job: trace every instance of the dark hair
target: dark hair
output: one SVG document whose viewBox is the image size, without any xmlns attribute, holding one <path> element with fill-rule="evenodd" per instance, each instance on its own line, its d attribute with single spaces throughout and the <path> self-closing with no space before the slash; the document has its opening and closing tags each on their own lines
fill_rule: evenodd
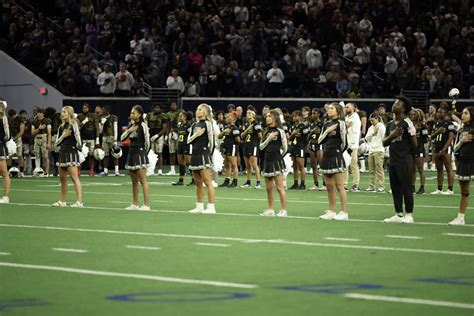
<svg viewBox="0 0 474 316">
<path fill-rule="evenodd" d="M 90 108 L 90 107 L 88 103 L 85 103 L 81 106 L 85 107 L 84 106 L 88 108 L 89 110 Z"/>
<path fill-rule="evenodd" d="M 140 105 L 135 105 L 134 107 L 133 105 L 132 111 L 135 110 L 140 114 L 139 122 L 142 122 L 143 120 L 143 115 L 144 111 L 142 106 Z"/>
<path fill-rule="evenodd" d="M 193 120 L 194 115 L 192 111 L 187 111 L 185 112 L 186 118 L 186 120 L 189 121 Z"/>
<path fill-rule="evenodd" d="M 369 121 L 371 119 L 378 119 L 376 120 L 381 121 L 381 117 L 379 113 L 377 111 L 372 113 L 371 113 L 369 117 Z"/>
<path fill-rule="evenodd" d="M 296 110 L 292 112 L 292 116 L 302 116 L 302 111 L 298 110 Z"/>
<path fill-rule="evenodd" d="M 282 128 L 282 125 L 280 117 L 280 112 L 277 110 L 273 109 L 272 111 L 271 109 L 267 115 L 267 116 L 270 115 L 273 117 L 277 128 Z"/>
<path fill-rule="evenodd" d="M 110 114 L 111 113 L 111 109 L 109 105 L 106 105 L 101 108 L 106 111 L 106 112 Z M 143 112 L 143 109 L 142 110 Z"/>
<path fill-rule="evenodd" d="M 382 108 L 386 109 L 386 107 L 385 103 L 380 103 L 378 106 L 378 108 Z"/>
<path fill-rule="evenodd" d="M 396 100 L 397 99 L 401 101 L 402 101 L 405 107 L 405 114 L 408 114 L 411 110 L 412 104 L 411 100 L 408 97 L 401 95 L 398 96 L 396 96 Z"/>
<path fill-rule="evenodd" d="M 43 108 L 38 108 L 37 111 L 37 113 L 43 113 L 44 115 L 45 111 Z"/>
<path fill-rule="evenodd" d="M 157 103 L 153 105 L 152 108 L 153 109 L 157 107 L 160 107 L 161 110 L 162 108 L 161 104 Z"/>
<path fill-rule="evenodd" d="M 56 109 L 52 107 L 47 107 L 49 108 L 46 108 L 44 113 L 47 118 L 51 118 L 51 120 L 56 112 Z"/>
<path fill-rule="evenodd" d="M 27 114 L 27 111 L 25 110 L 21 110 L 19 113 L 20 115 L 23 114 Z"/>
<path fill-rule="evenodd" d="M 7 113 L 9 117 L 11 117 L 15 115 L 16 115 L 16 111 L 13 109 L 9 109 Z"/>
<path fill-rule="evenodd" d="M 256 112 L 256 108 L 251 104 L 250 104 L 247 106 L 247 110 L 250 110 Z"/>
<path fill-rule="evenodd" d="M 344 120 L 345 114 L 344 108 L 337 102 L 332 102 L 328 104 L 330 105 L 328 106 L 333 106 L 337 109 L 336 110 L 338 117 L 337 119 L 340 120 Z"/>
<path fill-rule="evenodd" d="M 474 106 L 468 106 L 464 108 L 467 109 L 469 111 L 471 119 L 469 123 L 469 126 L 474 126 Z"/>
</svg>

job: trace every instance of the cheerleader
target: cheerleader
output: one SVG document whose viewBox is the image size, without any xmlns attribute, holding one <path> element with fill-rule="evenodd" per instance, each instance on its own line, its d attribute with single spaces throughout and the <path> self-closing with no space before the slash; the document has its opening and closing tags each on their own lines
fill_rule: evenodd
<svg viewBox="0 0 474 316">
<path fill-rule="evenodd" d="M 79 158 L 79 151 L 82 147 L 82 143 L 78 123 L 74 116 L 74 109 L 70 106 L 64 106 L 61 111 L 61 120 L 62 122 L 58 129 L 55 145 L 59 147 L 59 156 L 56 165 L 59 170 L 60 181 L 61 185 L 60 200 L 52 204 L 52 206 L 63 207 L 67 206 L 66 202 L 68 186 L 67 179 L 68 173 L 71 178 L 74 185 L 77 197 L 77 201 L 69 206 L 74 207 L 83 208 L 82 191 L 82 187 L 79 179 L 78 168 L 81 164 Z"/>
<path fill-rule="evenodd" d="M 462 123 L 460 127 L 454 147 L 454 151 L 458 154 L 456 170 L 456 177 L 459 181 L 461 193 L 459 212 L 456 218 L 448 223 L 451 225 L 464 225 L 465 221 L 464 216 L 468 205 L 470 182 L 474 177 L 474 106 L 469 106 L 463 110 L 461 118 Z"/>
<path fill-rule="evenodd" d="M 0 173 L 3 178 L 4 190 L 3 196 L 0 200 L 0 204 L 9 204 L 10 178 L 6 162 L 9 157 L 7 148 L 6 143 L 10 138 L 10 134 L 8 120 L 7 116 L 5 112 L 6 107 L 4 102 L 0 100 Z"/>
<path fill-rule="evenodd" d="M 233 188 L 237 187 L 239 171 L 238 170 L 239 144 L 240 144 L 240 131 L 236 123 L 237 115 L 238 115 L 236 111 L 226 114 L 226 124 L 227 124 L 217 138 L 222 139 L 221 147 L 225 160 L 225 179 L 223 183 L 218 187 L 224 187 Z M 232 170 L 233 176 L 233 180 L 230 184 L 230 176 Z"/>
<path fill-rule="evenodd" d="M 412 185 L 413 192 L 415 192 L 416 176 L 416 171 L 418 171 L 420 178 L 420 187 L 416 194 L 424 194 L 425 192 L 424 188 L 425 182 L 426 177 L 425 176 L 424 165 L 426 157 L 425 146 L 427 144 L 429 135 L 428 129 L 424 123 L 424 112 L 420 109 L 415 108 L 411 110 L 409 116 L 414 125 L 416 129 L 417 147 L 415 152 L 415 156 L 413 168 Z"/>
<path fill-rule="evenodd" d="M 451 120 L 448 120 L 448 111 L 447 107 L 440 106 L 437 111 L 438 120 L 434 126 L 434 132 L 431 136 L 433 143 L 433 155 L 436 166 L 437 174 L 437 181 L 438 185 L 437 190 L 433 191 L 431 194 L 453 195 L 454 174 L 452 168 L 452 143 L 453 143 L 455 127 Z M 449 189 L 443 192 L 443 184 L 444 178 L 443 165 L 447 172 L 448 188 Z"/>
<path fill-rule="evenodd" d="M 172 185 L 180 186 L 184 185 L 184 177 L 186 173 L 186 167 L 190 164 L 189 146 L 187 143 L 187 137 L 191 130 L 193 116 L 192 112 L 181 111 L 178 116 L 178 121 L 177 130 L 178 136 L 177 155 L 179 167 L 179 180 Z"/>
<path fill-rule="evenodd" d="M 288 189 L 292 190 L 306 190 L 305 182 L 306 178 L 305 157 L 305 150 L 306 140 L 309 132 L 309 128 L 307 126 L 303 121 L 302 111 L 297 110 L 292 113 L 293 124 L 291 127 L 289 139 L 290 141 L 291 150 L 290 151 L 293 163 L 293 170 L 294 182 L 293 186 Z M 298 179 L 301 174 L 301 182 L 298 186 Z"/>
<path fill-rule="evenodd" d="M 280 196 L 281 208 L 277 216 L 283 217 L 287 216 L 286 206 L 286 194 L 283 179 L 285 168 L 285 163 L 282 157 L 286 154 L 288 146 L 286 134 L 283 129 L 280 117 L 280 113 L 276 110 L 271 110 L 266 116 L 267 130 L 259 146 L 260 150 L 265 150 L 263 162 L 262 174 L 265 178 L 265 182 L 266 186 L 268 203 L 268 209 L 262 212 L 260 215 L 265 216 L 275 216 L 274 205 L 273 186 L 275 186 Z"/>
<path fill-rule="evenodd" d="M 347 195 L 344 187 L 346 166 L 342 154 L 346 150 L 347 144 L 346 125 L 344 119 L 344 109 L 340 104 L 333 102 L 328 105 L 326 112 L 328 120 L 324 125 L 318 141 L 322 146 L 323 150 L 323 157 L 320 166 L 320 171 L 323 175 L 326 185 L 329 203 L 329 209 L 323 215 L 319 216 L 320 219 L 331 220 L 348 220 L 347 201 Z M 336 215 L 336 188 L 340 197 L 341 211 Z"/>
<path fill-rule="evenodd" d="M 212 111 L 211 107 L 206 104 L 201 104 L 197 107 L 196 114 L 196 120 L 198 121 L 191 126 L 191 132 L 188 136 L 187 142 L 190 146 L 191 161 L 189 168 L 193 171 L 193 176 L 196 186 L 196 207 L 188 212 L 193 213 L 214 214 L 216 213 L 214 201 L 214 188 L 211 179 L 211 175 L 212 161 L 211 157 L 214 149 L 214 137 Z M 208 195 L 208 204 L 206 209 L 204 209 L 203 201 L 204 199 L 204 189 L 203 184 L 207 185 Z"/>
<path fill-rule="evenodd" d="M 256 183 L 255 188 L 261 188 L 260 179 L 260 170 L 258 162 L 259 152 L 259 144 L 263 136 L 262 133 L 262 125 L 258 122 L 256 112 L 248 108 L 246 115 L 247 120 L 248 124 L 247 128 L 242 132 L 242 138 L 244 142 L 244 159 L 246 167 L 247 175 L 247 180 L 245 184 L 240 187 L 245 188 L 251 188 L 251 178 L 252 172 L 255 172 L 256 179 Z"/>
<path fill-rule="evenodd" d="M 131 122 L 128 128 L 121 136 L 121 140 L 122 142 L 128 138 L 130 139 L 130 145 L 125 167 L 129 172 L 132 182 L 133 203 L 125 209 L 130 210 L 150 211 L 149 195 L 149 188 L 146 175 L 146 171 L 149 164 L 149 160 L 147 154 L 150 148 L 150 139 L 148 127 L 144 121 L 143 113 L 144 114 L 143 108 L 139 105 L 135 105 L 131 110 L 130 117 Z M 143 191 L 144 204 L 138 207 L 139 183 L 142 185 Z"/>
<path fill-rule="evenodd" d="M 310 160 L 312 168 L 312 172 L 314 184 L 314 186 L 309 187 L 308 190 L 320 190 L 318 179 L 318 166 L 322 159 L 322 151 L 318 141 L 321 131 L 323 124 L 320 117 L 321 115 L 320 109 L 316 108 L 312 108 L 311 120 L 309 126 L 308 147 L 310 156 Z"/>
</svg>

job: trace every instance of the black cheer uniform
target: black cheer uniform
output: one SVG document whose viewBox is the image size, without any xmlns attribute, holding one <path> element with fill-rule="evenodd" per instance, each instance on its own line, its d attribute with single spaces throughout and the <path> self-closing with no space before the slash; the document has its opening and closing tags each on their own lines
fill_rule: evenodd
<svg viewBox="0 0 474 316">
<path fill-rule="evenodd" d="M 191 170 L 201 170 L 213 167 L 212 166 L 212 155 L 214 148 L 214 137 L 212 123 L 206 120 L 202 120 L 195 123 L 191 126 L 191 132 L 188 137 L 187 142 L 189 145 L 189 151 L 191 155 L 191 160 L 189 168 Z M 201 128 L 205 129 L 204 133 L 200 136 L 196 136 L 196 132 Z"/>
<path fill-rule="evenodd" d="M 321 147 L 318 141 L 319 136 L 320 136 L 323 125 L 323 122 L 319 121 L 317 122 L 312 122 L 309 126 L 309 130 L 310 130 L 308 138 L 308 149 L 313 152 L 315 153 L 321 149 Z"/>
<path fill-rule="evenodd" d="M 6 144 L 7 142 L 10 138 L 10 133 L 9 129 L 8 120 L 6 116 L 3 116 L 0 120 L 0 161 L 9 159 L 9 155 L 8 150 Z"/>
<path fill-rule="evenodd" d="M 425 146 L 428 141 L 429 134 L 428 129 L 424 123 L 423 123 L 417 128 L 416 129 L 417 147 L 415 151 L 415 156 L 416 158 L 421 157 L 425 157 L 426 153 Z"/>
<path fill-rule="evenodd" d="M 189 146 L 187 143 L 187 138 L 191 131 L 191 126 L 193 125 L 189 122 L 187 122 L 183 124 L 182 123 L 178 123 L 177 129 L 178 135 L 177 155 L 189 155 Z"/>
<path fill-rule="evenodd" d="M 258 134 L 262 132 L 262 125 L 256 120 L 255 120 L 248 126 L 252 126 L 250 130 L 248 132 L 243 140 L 241 140 L 245 143 L 243 144 L 244 154 L 245 157 L 252 157 L 250 156 L 258 157 L 259 155 L 259 146 L 260 140 L 258 136 Z"/>
<path fill-rule="evenodd" d="M 306 139 L 308 134 L 310 130 L 308 126 L 303 123 L 301 123 L 297 125 L 292 125 L 290 129 L 290 134 L 294 132 L 295 131 L 297 131 L 297 136 L 294 136 L 294 138 L 290 140 L 290 153 L 292 157 L 298 157 L 303 158 L 305 157 L 305 153 Z"/>
<path fill-rule="evenodd" d="M 283 158 L 287 151 L 288 147 L 286 135 L 285 131 L 282 129 L 274 127 L 269 127 L 266 132 L 259 146 L 260 150 L 264 150 L 264 154 L 262 170 L 262 175 L 265 177 L 272 177 L 282 175 L 286 168 Z M 272 140 L 268 139 L 268 135 L 273 132 L 278 132 L 277 138 Z"/>
<path fill-rule="evenodd" d="M 59 147 L 59 155 L 57 163 L 56 161 L 56 166 L 61 167 L 80 166 L 79 153 L 82 147 L 82 143 L 80 135 L 80 131 L 77 122 L 71 123 L 66 123 L 59 126 L 57 133 L 56 141 L 55 145 Z M 65 130 L 70 130 L 71 134 L 68 136 L 61 139 L 61 136 Z"/>
<path fill-rule="evenodd" d="M 456 167 L 456 172 L 455 177 L 461 181 L 465 181 L 474 180 L 474 141 L 463 143 L 461 143 L 461 139 L 467 134 L 470 134 L 474 136 L 474 126 L 468 126 L 461 125 L 456 140 L 454 148 L 455 153 L 457 153 Z"/>
<path fill-rule="evenodd" d="M 240 131 L 237 125 L 228 125 L 223 128 L 225 129 L 230 129 L 230 133 L 228 135 L 224 135 L 223 141 L 220 146 L 223 155 L 226 156 L 238 156 L 239 154 L 239 144 L 237 140 L 237 139 L 240 135 Z"/>
<path fill-rule="evenodd" d="M 121 136 L 121 141 L 125 141 L 128 137 L 130 140 L 129 150 L 125 166 L 126 170 L 134 170 L 145 169 L 149 166 L 148 152 L 150 148 L 150 136 L 148 126 L 145 122 L 133 123 L 128 127 L 130 127 L 134 125 L 139 127 L 135 132 L 129 132 L 125 131 Z"/>
<path fill-rule="evenodd" d="M 343 153 L 347 146 L 347 132 L 345 122 L 341 120 L 328 120 L 324 125 L 319 138 L 319 142 L 323 150 L 323 156 L 319 169 L 322 174 L 334 174 L 343 172 L 347 169 L 343 157 Z M 333 131 L 329 133 L 324 132 L 330 127 L 336 124 L 337 128 Z"/>
<path fill-rule="evenodd" d="M 457 130 L 456 129 L 452 121 L 446 120 L 438 120 L 434 125 L 434 131 L 438 130 L 440 128 L 444 127 L 447 131 L 438 135 L 433 140 L 433 147 L 434 153 L 439 153 L 443 148 L 446 144 L 449 138 L 449 133 L 453 133 Z M 446 153 L 451 155 L 452 151 L 452 144 L 448 146 Z"/>
</svg>

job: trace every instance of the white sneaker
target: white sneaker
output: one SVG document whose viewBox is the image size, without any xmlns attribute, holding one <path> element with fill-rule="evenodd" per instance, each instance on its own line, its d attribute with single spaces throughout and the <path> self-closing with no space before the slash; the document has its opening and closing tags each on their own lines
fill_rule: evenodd
<svg viewBox="0 0 474 316">
<path fill-rule="evenodd" d="M 207 208 L 201 211 L 201 214 L 216 214 L 216 211 L 214 207 L 210 207 L 208 206 Z"/>
<path fill-rule="evenodd" d="M 212 186 L 215 188 L 216 188 L 218 187 L 218 183 L 213 180 L 212 182 Z"/>
<path fill-rule="evenodd" d="M 385 193 L 385 189 L 383 188 L 379 188 L 379 190 L 378 188 L 376 192 L 379 193 Z"/>
<path fill-rule="evenodd" d="M 57 207 L 65 207 L 67 206 L 66 202 L 58 201 L 53 203 L 52 202 L 52 206 Z"/>
<path fill-rule="evenodd" d="M 143 205 L 139 207 L 138 210 L 141 211 L 148 211 L 152 210 L 149 208 L 151 207 L 147 205 Z"/>
<path fill-rule="evenodd" d="M 188 213 L 195 213 L 193 214 L 197 213 L 200 213 L 205 209 L 201 208 L 196 207 L 196 208 L 193 209 L 188 211 Z"/>
<path fill-rule="evenodd" d="M 262 216 L 275 216 L 275 212 L 272 210 L 266 210 L 261 213 L 259 214 Z"/>
<path fill-rule="evenodd" d="M 341 212 L 343 211 L 339 212 L 333 219 L 335 220 L 339 220 L 342 221 L 350 219 L 349 218 L 348 213 L 346 212 Z"/>
<path fill-rule="evenodd" d="M 132 204 L 124 209 L 128 210 L 139 210 L 139 206 L 134 204 Z"/>
<path fill-rule="evenodd" d="M 0 200 L 0 204 L 9 204 L 9 197 L 5 196 L 3 196 Z"/>
<path fill-rule="evenodd" d="M 402 223 L 410 224 L 414 223 L 414 219 L 412 215 L 410 214 L 406 214 L 403 218 Z"/>
<path fill-rule="evenodd" d="M 465 225 L 465 221 L 464 218 L 458 217 L 456 217 L 456 218 L 447 224 L 452 225 Z"/>
<path fill-rule="evenodd" d="M 170 171 L 165 174 L 168 176 L 173 176 L 178 174 L 174 171 Z"/>
<path fill-rule="evenodd" d="M 319 219 L 328 220 L 332 220 L 337 215 L 336 212 L 329 210 L 327 210 L 324 215 L 319 216 Z"/>
<path fill-rule="evenodd" d="M 326 186 L 323 185 L 319 187 L 319 191 L 326 191 L 327 190 Z"/>
<path fill-rule="evenodd" d="M 310 191 L 316 190 L 319 190 L 320 188 L 318 186 L 314 185 L 308 188 L 306 189 Z"/>
<path fill-rule="evenodd" d="M 402 223 L 404 218 L 403 216 L 394 215 L 394 216 L 384 219 L 383 222 L 390 223 Z"/>
<path fill-rule="evenodd" d="M 286 210 L 280 210 L 277 215 L 279 217 L 286 217 L 288 215 Z"/>
<path fill-rule="evenodd" d="M 251 186 L 251 184 L 245 183 L 245 184 L 240 186 L 240 188 L 250 188 Z"/>
<path fill-rule="evenodd" d="M 83 208 L 84 206 L 82 202 L 76 201 L 76 202 L 70 205 L 70 207 L 77 208 Z"/>
<path fill-rule="evenodd" d="M 452 195 L 455 193 L 453 191 L 448 189 L 449 190 L 447 190 L 443 192 L 440 193 L 443 195 Z"/>
<path fill-rule="evenodd" d="M 438 195 L 444 193 L 440 190 L 438 189 L 434 191 L 429 194 L 435 195 Z"/>
<path fill-rule="evenodd" d="M 158 170 L 157 175 L 159 176 L 163 176 L 163 174 L 162 170 Z"/>
</svg>

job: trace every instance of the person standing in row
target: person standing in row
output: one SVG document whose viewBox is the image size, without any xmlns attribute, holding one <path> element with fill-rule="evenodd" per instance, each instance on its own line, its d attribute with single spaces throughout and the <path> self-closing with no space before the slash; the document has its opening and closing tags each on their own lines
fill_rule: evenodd
<svg viewBox="0 0 474 316">
<path fill-rule="evenodd" d="M 385 135 L 386 129 L 381 117 L 376 111 L 370 115 L 369 120 L 372 125 L 369 128 L 365 138 L 368 144 L 368 163 L 370 176 L 369 185 L 365 192 L 377 192 L 381 193 L 385 192 L 384 162 L 385 150 L 382 142 Z"/>
<path fill-rule="evenodd" d="M 251 188 L 251 180 L 252 172 L 255 172 L 256 182 L 255 188 L 261 188 L 260 177 L 260 168 L 258 163 L 259 151 L 259 144 L 263 136 L 262 127 L 257 118 L 256 112 L 248 108 L 246 115 L 248 125 L 241 135 L 242 141 L 244 142 L 243 149 L 244 155 L 244 159 L 246 166 L 247 179 L 244 185 L 240 186 L 243 188 Z"/>
<path fill-rule="evenodd" d="M 190 152 L 191 156 L 190 169 L 193 173 L 193 177 L 196 185 L 196 207 L 188 212 L 191 213 L 216 214 L 214 189 L 211 178 L 212 159 L 211 159 L 215 144 L 212 120 L 212 110 L 210 106 L 203 103 L 198 106 L 196 110 L 196 118 L 197 122 L 192 125 L 191 132 L 188 136 L 187 142 L 190 146 Z M 208 192 L 208 204 L 206 209 L 204 209 L 204 183 L 206 185 Z"/>
<path fill-rule="evenodd" d="M 308 190 L 320 190 L 321 188 L 318 181 L 318 166 L 322 159 L 322 152 L 321 147 L 318 141 L 323 125 L 321 118 L 321 112 L 319 108 L 313 108 L 312 111 L 311 120 L 309 126 L 308 147 L 310 156 L 310 160 L 312 169 L 312 173 L 314 185 L 308 188 Z"/>
<path fill-rule="evenodd" d="M 416 129 L 417 147 L 415 152 L 415 156 L 413 169 L 412 184 L 412 189 L 415 193 L 416 175 L 417 171 L 420 177 L 420 187 L 416 194 L 424 194 L 425 192 L 424 188 L 425 184 L 426 177 L 425 176 L 424 165 L 426 158 L 426 153 L 425 146 L 428 141 L 429 134 L 428 129 L 424 123 L 424 114 L 422 110 L 414 108 L 410 113 L 410 117 Z"/>
<path fill-rule="evenodd" d="M 275 216 L 274 205 L 273 187 L 276 187 L 280 197 L 281 209 L 276 216 L 283 217 L 287 216 L 287 208 L 286 193 L 284 183 L 284 172 L 286 168 L 283 158 L 288 149 L 287 138 L 281 122 L 279 110 L 270 110 L 266 117 L 267 130 L 260 144 L 259 148 L 264 151 L 262 174 L 265 178 L 268 204 L 268 209 L 262 212 L 260 215 L 265 216 Z"/>
<path fill-rule="evenodd" d="M 111 151 L 112 147 L 117 145 L 118 133 L 118 117 L 111 113 L 111 108 L 107 105 L 103 107 L 103 115 L 99 123 L 102 125 L 102 148 L 105 154 L 104 161 L 104 170 L 102 174 L 103 176 L 107 176 L 108 174 L 109 160 L 111 155 Z M 119 167 L 119 161 L 117 158 L 113 158 L 114 165 L 115 169 L 115 176 L 120 176 Z"/>
<path fill-rule="evenodd" d="M 456 173 L 456 178 L 459 180 L 461 195 L 460 199 L 459 212 L 456 218 L 449 222 L 450 225 L 465 225 L 465 214 L 468 204 L 469 199 L 470 183 L 474 178 L 474 106 L 469 106 L 463 110 L 461 118 L 462 124 L 460 127 L 454 147 L 454 151 L 458 154 Z"/>
<path fill-rule="evenodd" d="M 46 177 L 49 173 L 50 165 L 50 161 L 48 157 L 48 151 L 52 146 L 51 142 L 52 138 L 51 131 L 52 127 L 51 124 L 51 120 L 45 117 L 45 109 L 38 109 L 34 120 L 32 124 L 32 136 L 34 136 L 34 142 L 35 164 L 35 170 L 40 169 L 42 160 L 43 158 L 44 174 Z"/>
<path fill-rule="evenodd" d="M 408 117 L 411 107 L 411 100 L 403 96 L 398 96 L 392 107 L 392 112 L 395 119 L 388 124 L 383 142 L 384 147 L 389 146 L 389 153 L 390 157 L 389 172 L 390 182 L 395 210 L 396 214 L 394 216 L 384 219 L 384 222 L 395 223 L 414 223 L 413 215 L 414 203 L 412 184 L 413 160 L 414 153 L 417 147 L 416 130 L 412 122 Z M 403 212 L 403 202 L 405 202 L 405 216 Z"/>
<path fill-rule="evenodd" d="M 10 134 L 16 146 L 16 154 L 18 158 L 18 164 L 20 172 L 20 177 L 23 177 L 24 173 L 25 159 L 24 161 L 23 149 L 22 136 L 24 135 L 26 124 L 26 117 L 17 114 L 17 113 L 13 108 L 8 111 L 8 118 L 9 122 Z"/>
<path fill-rule="evenodd" d="M 128 210 L 150 211 L 149 190 L 146 174 L 146 170 L 149 164 L 149 160 L 147 154 L 150 147 L 150 140 L 148 127 L 144 121 L 143 115 L 144 113 L 143 108 L 139 105 L 135 105 L 132 109 L 130 115 L 130 123 L 128 128 L 121 136 L 121 141 L 125 141 L 128 137 L 130 140 L 130 145 L 125 167 L 129 172 L 132 182 L 132 192 L 133 200 L 131 205 L 126 208 Z M 143 192 L 144 204 L 140 206 L 138 201 L 139 189 L 139 181 L 142 186 Z"/>
<path fill-rule="evenodd" d="M 187 143 L 187 137 L 191 131 L 191 127 L 193 118 L 192 112 L 181 111 L 178 117 L 178 121 L 177 130 L 178 136 L 177 155 L 179 167 L 179 180 L 172 185 L 180 186 L 184 185 L 184 177 L 186 173 L 186 169 L 190 162 L 189 147 Z"/>
<path fill-rule="evenodd" d="M 293 185 L 288 190 L 306 190 L 305 182 L 306 180 L 305 155 L 305 149 L 307 138 L 309 131 L 309 127 L 303 121 L 302 111 L 297 110 L 292 113 L 293 124 L 290 128 L 290 134 L 289 138 L 290 146 L 290 153 L 292 158 L 293 164 L 293 171 L 294 181 Z M 300 184 L 298 184 L 299 175 L 301 176 L 301 180 Z"/>
<path fill-rule="evenodd" d="M 236 123 L 237 116 L 237 112 L 234 111 L 226 114 L 225 119 L 226 125 L 224 129 L 218 136 L 218 138 L 223 140 L 220 146 L 224 157 L 225 173 L 225 179 L 223 183 L 218 187 L 235 188 L 238 186 L 238 175 L 239 177 L 238 167 L 239 145 L 241 140 L 240 137 L 240 131 Z M 230 182 L 230 178 L 231 172 L 233 175 L 233 180 L 234 181 Z"/>
<path fill-rule="evenodd" d="M 99 138 L 99 118 L 97 114 L 93 112 L 90 112 L 90 106 L 85 102 L 82 107 L 82 111 L 77 117 L 78 122 L 80 129 L 82 142 L 88 147 L 89 176 L 94 176 L 95 159 L 93 153 L 96 146 L 100 143 Z"/>
<path fill-rule="evenodd" d="M 347 195 L 344 187 L 346 166 L 343 157 L 343 153 L 347 147 L 347 134 L 346 125 L 344 119 L 344 109 L 340 104 L 333 102 L 328 105 L 326 110 L 327 120 L 322 129 L 318 142 L 322 145 L 323 151 L 323 156 L 320 167 L 320 171 L 323 175 L 327 190 L 329 204 L 329 208 L 323 215 L 319 216 L 320 219 L 329 220 L 349 220 L 348 214 Z M 336 213 L 336 189 L 339 192 L 341 212 Z"/>
<path fill-rule="evenodd" d="M 9 157 L 8 149 L 6 145 L 7 142 L 10 138 L 10 132 L 7 115 L 5 112 L 6 106 L 3 100 L 0 104 L 0 174 L 3 178 L 4 191 L 1 199 L 0 200 L 0 204 L 9 204 L 10 178 L 6 161 Z"/>
<path fill-rule="evenodd" d="M 452 168 L 452 146 L 454 138 L 455 127 L 452 121 L 448 119 L 448 111 L 447 107 L 440 106 L 437 111 L 437 117 L 438 119 L 435 123 L 434 128 L 434 132 L 431 136 L 433 143 L 433 158 L 436 164 L 437 178 L 437 183 L 438 185 L 437 190 L 433 191 L 431 194 L 453 195 L 454 174 Z M 448 190 L 443 192 L 444 171 L 443 167 L 447 170 Z"/>
<path fill-rule="evenodd" d="M 350 154 L 351 158 L 350 170 L 352 174 L 353 178 L 353 184 L 351 188 L 351 192 L 359 192 L 360 174 L 358 163 L 358 153 L 361 131 L 361 120 L 359 115 L 356 111 L 358 107 L 353 103 L 347 103 L 345 109 L 346 114 L 345 121 L 347 128 L 348 153 Z M 346 170 L 346 178 L 345 183 L 347 187 L 349 178 L 349 167 Z"/>
<path fill-rule="evenodd" d="M 58 160 L 56 164 L 59 170 L 59 174 L 61 187 L 60 194 L 60 199 L 51 206 L 66 207 L 67 192 L 68 188 L 67 180 L 67 176 L 70 175 L 76 191 L 77 201 L 69 206 L 74 207 L 83 208 L 82 186 L 78 174 L 78 167 L 80 166 L 79 151 L 82 147 L 82 145 L 78 123 L 74 116 L 74 109 L 70 106 L 64 106 L 60 112 L 62 122 L 58 129 L 55 145 L 59 147 L 59 153 Z"/>
</svg>

